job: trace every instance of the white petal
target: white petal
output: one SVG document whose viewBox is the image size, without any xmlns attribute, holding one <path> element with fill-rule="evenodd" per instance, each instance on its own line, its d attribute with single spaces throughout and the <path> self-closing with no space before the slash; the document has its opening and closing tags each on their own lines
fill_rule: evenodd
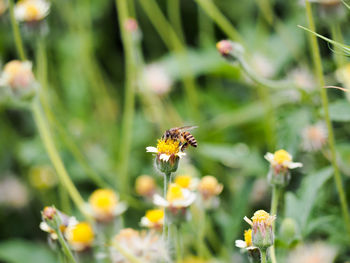
<svg viewBox="0 0 350 263">
<path fill-rule="evenodd" d="M 41 222 L 39 226 L 40 229 L 46 232 L 49 232 L 51 229 L 47 223 L 45 222 Z"/>
<path fill-rule="evenodd" d="M 186 154 L 187 153 L 182 152 L 178 152 L 176 155 L 180 158 L 184 157 Z"/>
<path fill-rule="evenodd" d="M 163 207 L 167 207 L 169 206 L 169 202 L 159 195 L 157 194 L 156 193 L 153 197 L 153 203 L 158 206 Z"/>
<path fill-rule="evenodd" d="M 141 226 L 146 227 L 151 227 L 152 223 L 147 217 L 142 217 L 140 223 Z"/>
<path fill-rule="evenodd" d="M 250 219 L 245 216 L 244 219 L 246 222 L 252 226 L 253 224 L 253 223 Z"/>
<path fill-rule="evenodd" d="M 289 169 L 293 169 L 298 168 L 303 166 L 303 164 L 298 162 L 291 162 L 287 164 L 287 166 Z"/>
<path fill-rule="evenodd" d="M 247 246 L 245 241 L 241 240 L 236 240 L 235 242 L 235 246 L 239 248 L 246 248 Z"/>
<path fill-rule="evenodd" d="M 171 156 L 166 154 L 161 154 L 159 157 L 159 159 L 167 162 Z"/>
<path fill-rule="evenodd" d="M 121 214 L 125 212 L 126 211 L 128 207 L 126 203 L 124 202 L 119 202 L 114 211 L 114 215 L 116 215 L 116 216 Z"/>
<path fill-rule="evenodd" d="M 274 161 L 274 154 L 273 154 L 269 152 L 267 152 L 264 157 L 265 159 L 271 163 Z"/>
<path fill-rule="evenodd" d="M 146 147 L 146 150 L 147 152 L 158 153 L 158 151 L 156 147 L 154 147 L 148 146 L 150 147 Z"/>
</svg>

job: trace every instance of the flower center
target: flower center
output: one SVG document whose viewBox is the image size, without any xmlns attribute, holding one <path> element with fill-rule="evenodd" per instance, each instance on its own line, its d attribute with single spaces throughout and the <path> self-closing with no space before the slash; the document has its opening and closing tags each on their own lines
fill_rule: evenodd
<svg viewBox="0 0 350 263">
<path fill-rule="evenodd" d="M 282 164 L 287 161 L 288 162 L 292 161 L 291 155 L 286 151 L 282 149 L 283 150 L 279 150 L 274 153 L 274 162 L 275 160 L 278 164 Z"/>
<path fill-rule="evenodd" d="M 269 221 L 270 215 L 270 214 L 263 210 L 259 210 L 255 212 L 253 217 L 252 218 L 253 224 L 258 223 L 267 223 Z"/>
<path fill-rule="evenodd" d="M 204 191 L 209 194 L 215 195 L 217 191 L 218 187 L 218 182 L 216 178 L 212 176 L 204 176 L 200 182 L 198 187 L 199 191 L 203 192 Z"/>
<path fill-rule="evenodd" d="M 94 210 L 98 210 L 104 212 L 110 212 L 114 209 L 118 202 L 118 199 L 116 195 L 112 190 L 108 189 L 99 189 L 95 191 L 94 191 L 90 198 L 89 197 L 89 202 L 92 207 Z"/>
<path fill-rule="evenodd" d="M 184 197 L 182 191 L 181 187 L 179 185 L 175 184 L 171 184 L 169 187 L 167 195 L 167 201 L 171 202 L 176 200 L 181 199 Z"/>
<path fill-rule="evenodd" d="M 80 222 L 82 223 L 78 223 L 72 230 L 71 235 L 71 239 L 69 239 L 73 242 L 84 243 L 90 243 L 93 241 L 94 237 L 93 229 L 92 228 L 90 224 L 86 222 Z"/>
<path fill-rule="evenodd" d="M 188 188 L 190 186 L 191 180 L 192 179 L 191 176 L 185 175 L 179 175 L 181 176 L 177 176 L 175 180 L 175 183 L 179 185 L 184 188 Z"/>
<path fill-rule="evenodd" d="M 176 154 L 178 153 L 180 148 L 179 145 L 179 141 L 172 140 L 170 139 L 166 140 L 160 139 L 162 140 L 158 140 L 158 141 L 157 147 L 158 153 L 163 154 L 171 155 Z"/>
<path fill-rule="evenodd" d="M 27 16 L 29 19 L 30 20 L 35 20 L 37 19 L 39 15 L 39 11 L 37 7 L 33 4 L 27 4 L 26 7 L 26 12 Z"/>
<path fill-rule="evenodd" d="M 155 209 L 151 210 L 148 210 L 146 213 L 146 218 L 153 223 L 159 222 L 160 220 L 164 218 L 164 210 L 160 209 Z"/>
<path fill-rule="evenodd" d="M 244 241 L 245 241 L 247 246 L 250 247 L 248 246 L 252 246 L 252 229 L 248 229 L 250 230 L 245 230 L 244 235 Z"/>
</svg>

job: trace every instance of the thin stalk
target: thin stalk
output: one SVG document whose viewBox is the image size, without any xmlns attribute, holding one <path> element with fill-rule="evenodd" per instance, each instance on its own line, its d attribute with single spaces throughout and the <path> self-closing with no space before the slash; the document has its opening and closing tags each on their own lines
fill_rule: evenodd
<svg viewBox="0 0 350 263">
<path fill-rule="evenodd" d="M 196 0 L 196 1 L 201 7 L 211 18 L 228 36 L 231 40 L 239 41 L 239 42 L 243 43 L 243 39 L 240 34 L 227 18 L 224 16 L 212 1 L 213 0 Z"/>
<path fill-rule="evenodd" d="M 278 207 L 278 203 L 280 195 L 281 189 L 276 186 L 273 186 L 271 204 L 271 208 L 270 213 L 271 215 L 275 215 L 277 216 Z M 270 248 L 270 255 L 272 263 L 276 263 L 277 262 L 275 252 L 275 248 L 273 244 Z M 275 221 L 273 221 L 272 226 L 272 232 L 275 233 Z"/>
<path fill-rule="evenodd" d="M 204 47 L 207 45 L 212 45 L 214 42 L 215 37 L 214 26 L 213 22 L 203 10 L 198 5 L 198 17 L 199 33 L 198 31 L 199 37 L 199 42 L 202 47 Z"/>
<path fill-rule="evenodd" d="M 14 36 L 16 48 L 19 56 L 22 61 L 25 61 L 26 59 L 26 55 L 24 49 L 23 43 L 20 32 L 18 24 L 15 18 L 14 11 L 14 0 L 9 0 L 9 9 L 11 22 L 13 34 Z"/>
<path fill-rule="evenodd" d="M 68 260 L 68 262 L 73 263 L 77 263 L 77 262 L 73 255 L 71 250 L 70 249 L 63 236 L 61 231 L 59 229 L 57 232 L 58 239 L 62 247 L 62 249 Z"/>
<path fill-rule="evenodd" d="M 178 36 L 172 26 L 165 17 L 158 5 L 156 1 L 152 0 L 146 0 L 148 1 L 141 0 L 139 2 L 155 28 L 158 32 L 161 38 L 169 50 L 173 50 L 176 54 L 182 66 L 181 68 L 184 75 L 183 80 L 184 85 L 187 96 L 186 96 L 189 109 L 192 116 L 197 117 L 199 116 L 198 105 L 198 94 L 196 88 L 195 80 L 191 70 L 188 64 L 186 53 L 187 52 L 184 44 Z"/>
<path fill-rule="evenodd" d="M 334 21 L 330 26 L 332 37 L 333 40 L 340 43 L 344 43 L 344 41 L 339 23 L 340 22 Z M 340 47 L 334 46 L 335 53 L 334 56 L 335 61 L 338 68 L 340 68 L 346 64 L 346 60 L 344 55 L 340 52 L 342 51 Z"/>
<path fill-rule="evenodd" d="M 48 126 L 54 127 L 58 132 L 63 141 L 68 149 L 81 166 L 86 174 L 97 186 L 102 187 L 107 187 L 107 184 L 102 180 L 100 176 L 91 169 L 87 163 L 84 157 L 75 143 L 67 134 L 65 130 L 55 116 L 51 109 L 48 99 L 49 87 L 47 79 L 47 59 L 45 42 L 43 38 L 39 38 L 37 45 L 37 77 L 41 87 L 39 95 L 40 101 L 46 118 L 47 118 L 50 125 Z"/>
<path fill-rule="evenodd" d="M 74 184 L 71 180 L 61 159 L 59 155 L 53 140 L 52 136 L 45 118 L 42 112 L 42 110 L 38 101 L 35 101 L 32 106 L 32 110 L 36 124 L 38 129 L 47 152 L 55 169 L 60 181 L 64 186 L 75 204 L 76 204 L 78 208 L 86 218 L 90 219 L 90 215 L 86 211 L 84 208 L 84 201 Z"/>
<path fill-rule="evenodd" d="M 164 215 L 163 229 L 162 236 L 165 243 L 166 241 L 166 235 L 168 228 L 168 221 L 166 209 L 165 208 Z M 164 174 L 164 178 L 163 193 L 163 197 L 166 201 L 167 191 L 167 185 L 168 187 L 167 181 L 168 175 L 170 179 L 171 174 Z"/>
<path fill-rule="evenodd" d="M 329 112 L 327 92 L 323 87 L 325 86 L 325 82 L 324 78 L 321 58 L 316 36 L 310 33 L 309 38 L 312 55 L 314 63 L 315 71 L 319 84 L 325 121 L 326 121 L 328 132 L 328 143 L 330 148 L 331 154 L 332 164 L 334 171 L 334 178 L 340 201 L 342 213 L 345 225 L 350 237 L 350 217 L 348 209 L 348 206 L 344 189 L 341 176 L 337 162 L 337 158 L 335 146 L 335 141 L 332 124 L 330 119 Z M 315 24 L 313 18 L 311 6 L 310 2 L 307 0 L 305 0 L 306 8 L 306 14 L 310 30 L 315 32 Z"/>
<path fill-rule="evenodd" d="M 119 154 L 120 162 L 120 178 L 117 178 L 117 183 L 121 183 L 119 189 L 125 193 L 129 193 L 129 179 L 130 177 L 128 173 L 130 154 L 131 149 L 133 120 L 134 116 L 135 92 L 135 84 L 138 82 L 133 78 L 136 74 L 135 61 L 135 57 L 131 33 L 126 31 L 124 24 L 129 17 L 127 1 L 123 0 L 116 0 L 116 4 L 119 20 L 119 24 L 125 55 L 126 76 L 124 105 L 124 109 L 122 122 L 121 143 Z"/>
<path fill-rule="evenodd" d="M 260 249 L 260 255 L 261 263 L 266 263 L 267 262 L 267 258 L 266 251 L 265 249 Z"/>
<path fill-rule="evenodd" d="M 180 0 L 168 0 L 167 3 L 167 11 L 170 23 L 174 29 L 176 33 L 184 44 L 185 41 L 185 37 L 182 26 L 181 19 L 181 9 Z"/>
<path fill-rule="evenodd" d="M 58 188 L 58 192 L 60 204 L 60 208 L 64 213 L 69 214 L 71 213 L 71 209 L 69 197 L 66 189 L 62 183 L 60 182 L 59 181 Z"/>
<path fill-rule="evenodd" d="M 182 262 L 183 260 L 182 244 L 182 240 L 180 231 L 180 227 L 174 224 L 172 225 L 174 237 L 174 244 L 176 252 L 176 257 L 175 262 Z"/>
</svg>

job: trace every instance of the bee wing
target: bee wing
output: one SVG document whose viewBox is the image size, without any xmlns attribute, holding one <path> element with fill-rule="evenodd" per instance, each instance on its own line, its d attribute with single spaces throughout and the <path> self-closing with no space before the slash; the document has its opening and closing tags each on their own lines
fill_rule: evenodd
<svg viewBox="0 0 350 263">
<path fill-rule="evenodd" d="M 192 130 L 196 128 L 198 128 L 198 126 L 185 126 L 177 128 L 181 131 Z"/>
</svg>

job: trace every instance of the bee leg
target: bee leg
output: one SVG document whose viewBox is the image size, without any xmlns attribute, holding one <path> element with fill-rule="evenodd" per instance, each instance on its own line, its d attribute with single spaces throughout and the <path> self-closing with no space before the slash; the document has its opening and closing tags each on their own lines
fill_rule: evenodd
<svg viewBox="0 0 350 263">
<path fill-rule="evenodd" d="M 183 151 L 188 147 L 188 143 L 186 141 L 185 143 L 181 145 L 181 151 Z"/>
</svg>

